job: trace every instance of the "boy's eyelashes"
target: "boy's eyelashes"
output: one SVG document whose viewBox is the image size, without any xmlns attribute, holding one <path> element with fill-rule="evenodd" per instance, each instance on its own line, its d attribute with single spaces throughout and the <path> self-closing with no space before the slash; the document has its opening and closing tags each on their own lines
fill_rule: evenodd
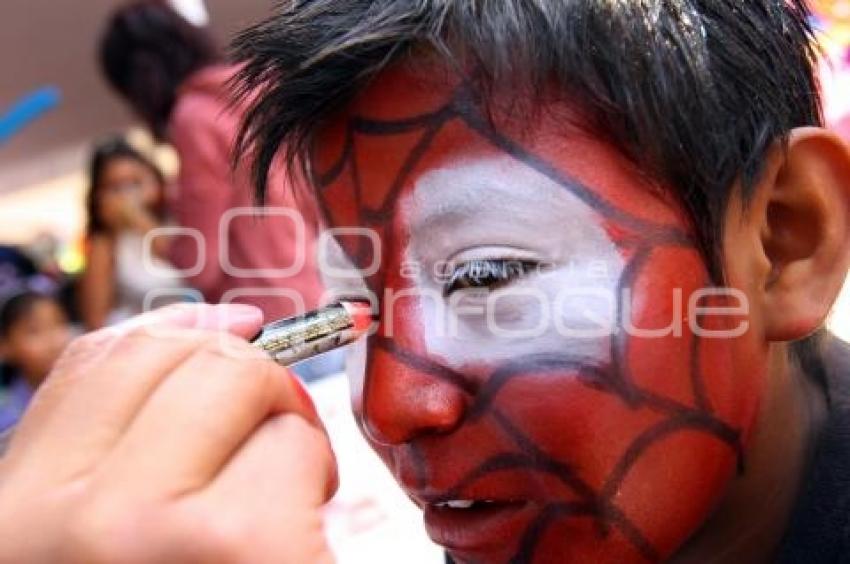
<svg viewBox="0 0 850 564">
<path fill-rule="evenodd" d="M 450 270 L 444 285 L 443 293 L 446 298 L 457 291 L 469 289 L 484 289 L 491 291 L 505 286 L 518 279 L 538 271 L 543 265 L 537 261 L 510 259 L 474 259 L 455 265 Z"/>
</svg>

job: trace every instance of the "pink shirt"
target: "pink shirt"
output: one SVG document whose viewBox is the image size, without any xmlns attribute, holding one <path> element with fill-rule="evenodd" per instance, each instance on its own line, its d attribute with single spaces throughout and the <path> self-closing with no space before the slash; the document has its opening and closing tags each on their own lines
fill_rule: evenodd
<svg viewBox="0 0 850 564">
<path fill-rule="evenodd" d="M 253 191 L 247 168 L 241 165 L 234 173 L 231 169 L 231 155 L 240 120 L 240 109 L 230 110 L 227 104 L 226 83 L 235 70 L 228 67 L 210 67 L 195 74 L 182 86 L 170 121 L 170 138 L 180 157 L 181 167 L 178 183 L 171 207 L 172 214 L 178 225 L 194 230 L 204 241 L 205 252 L 199 257 L 197 244 L 191 237 L 181 236 L 174 238 L 172 261 L 180 270 L 190 269 L 201 259 L 200 271 L 187 277 L 188 283 L 202 292 L 207 302 L 233 301 L 256 304 L 264 310 L 267 321 L 313 309 L 318 305 L 322 290 L 315 263 L 315 239 L 317 227 L 317 215 L 308 198 L 295 198 L 285 172 L 279 168 L 271 173 L 265 212 L 276 215 L 259 217 L 253 207 Z"/>
</svg>

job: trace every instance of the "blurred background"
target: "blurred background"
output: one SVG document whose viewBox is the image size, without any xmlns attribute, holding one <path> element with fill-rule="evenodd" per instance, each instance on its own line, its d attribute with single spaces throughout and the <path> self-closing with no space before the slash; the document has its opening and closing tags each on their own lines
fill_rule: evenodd
<svg viewBox="0 0 850 564">
<path fill-rule="evenodd" d="M 824 54 L 821 74 L 822 78 L 825 116 L 829 125 L 834 128 L 850 143 L 850 0 L 814 0 L 811 4 L 816 16 L 815 27 L 820 30 L 820 39 Z M 844 339 L 850 341 L 850 281 L 835 308 L 830 322 L 833 331 Z"/>
<path fill-rule="evenodd" d="M 122 3 L 117 0 L 87 0 L 80 2 L 52 2 L 45 0 L 3 0 L 0 27 L 0 115 L 4 114 L 16 101 L 44 89 L 52 89 L 58 98 L 56 106 L 25 124 L 6 140 L 0 134 L 0 242 L 26 244 L 43 234 L 56 237 L 60 244 L 64 267 L 74 270 L 81 268 L 80 258 L 73 253 L 83 233 L 85 214 L 83 204 L 87 181 L 85 168 L 92 145 L 97 140 L 117 132 L 127 132 L 132 142 L 145 151 L 153 151 L 152 141 L 124 103 L 110 90 L 97 64 L 98 43 L 109 14 Z M 233 33 L 268 14 L 273 3 L 269 0 L 190 0 L 172 3 L 196 21 L 207 25 L 219 45 L 225 45 Z M 172 152 L 164 149 L 154 153 L 168 173 L 175 174 L 177 164 Z"/>
</svg>

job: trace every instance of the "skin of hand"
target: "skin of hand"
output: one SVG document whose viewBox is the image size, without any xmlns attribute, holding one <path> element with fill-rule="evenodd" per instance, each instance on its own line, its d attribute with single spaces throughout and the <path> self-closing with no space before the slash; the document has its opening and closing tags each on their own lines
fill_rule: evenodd
<svg viewBox="0 0 850 564">
<path fill-rule="evenodd" d="M 0 460 L 0 562 L 5 563 L 189 563 L 333 562 L 322 528 L 321 507 L 337 488 L 336 462 L 312 403 L 297 380 L 246 342 L 262 326 L 262 312 L 250 306 L 180 306 L 155 311 L 118 327 L 91 333 L 73 342 L 61 358 L 18 427 L 6 456 Z"/>
<path fill-rule="evenodd" d="M 158 226 L 157 222 L 146 205 L 138 188 L 130 187 L 124 187 L 120 189 L 106 190 L 101 197 L 101 213 L 104 220 L 111 229 L 117 231 L 129 229 L 144 233 Z"/>
<path fill-rule="evenodd" d="M 120 214 L 123 225 L 144 233 L 157 226 L 157 222 L 150 212 L 143 203 L 138 192 L 128 190 L 120 193 Z"/>
</svg>

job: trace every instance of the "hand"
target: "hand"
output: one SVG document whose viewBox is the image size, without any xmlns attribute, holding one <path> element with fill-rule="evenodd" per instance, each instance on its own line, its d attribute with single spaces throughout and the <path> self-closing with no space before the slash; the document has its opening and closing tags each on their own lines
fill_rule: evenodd
<svg viewBox="0 0 850 564">
<path fill-rule="evenodd" d="M 120 196 L 120 210 L 121 224 L 140 233 L 146 233 L 150 230 L 156 228 L 158 224 L 154 216 L 147 208 L 141 200 L 141 194 L 139 189 L 123 191 Z"/>
<path fill-rule="evenodd" d="M 101 197 L 100 206 L 102 220 L 113 230 L 132 229 L 144 233 L 153 228 L 157 227 L 157 221 L 143 203 L 140 188 L 129 186 L 104 191 Z"/>
<path fill-rule="evenodd" d="M 286 369 L 276 366 L 243 339 L 256 333 L 263 321 L 260 311 L 249 306 L 182 306 L 153 312 L 117 328 L 95 332 L 73 342 L 39 392 L 15 434 L 6 457 L 0 460 L 0 563 L 183 563 L 194 562 L 239 563 L 316 563 L 333 562 L 322 531 L 320 509 L 336 489 L 336 470 L 332 452 L 309 397 Z"/>
</svg>

